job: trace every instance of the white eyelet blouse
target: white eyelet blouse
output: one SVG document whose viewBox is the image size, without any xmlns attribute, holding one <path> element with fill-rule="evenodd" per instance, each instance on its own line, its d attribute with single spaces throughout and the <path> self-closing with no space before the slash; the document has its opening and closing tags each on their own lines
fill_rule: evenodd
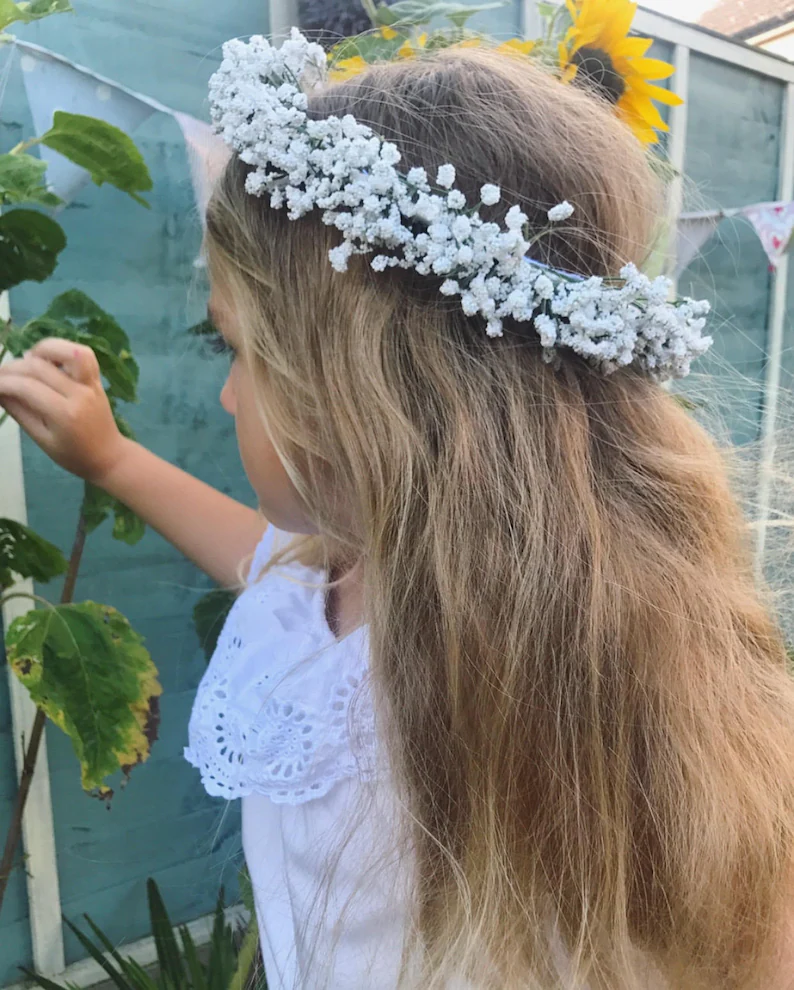
<svg viewBox="0 0 794 990">
<path fill-rule="evenodd" d="M 256 578 L 284 535 L 269 527 L 255 554 L 248 586 L 233 606 L 196 696 L 185 757 L 198 769 L 208 794 L 230 799 L 242 798 L 243 845 L 253 885 L 269 990 L 388 990 L 396 985 L 404 936 L 407 872 L 392 849 L 394 806 L 386 787 L 377 786 L 374 717 L 367 680 L 368 642 L 366 627 L 336 641 L 327 623 L 320 574 L 293 563 Z"/>
</svg>

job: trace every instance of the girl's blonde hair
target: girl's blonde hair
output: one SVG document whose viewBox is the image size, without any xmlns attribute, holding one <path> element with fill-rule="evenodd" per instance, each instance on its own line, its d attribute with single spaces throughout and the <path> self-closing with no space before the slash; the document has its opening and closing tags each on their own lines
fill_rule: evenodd
<svg viewBox="0 0 794 990">
<path fill-rule="evenodd" d="M 618 990 L 658 985 L 677 988 L 768 988 L 790 888 L 794 806 L 794 694 L 783 642 L 756 591 L 742 523 L 716 446 L 669 394 L 631 369 L 605 378 L 563 353 L 558 368 L 542 363 L 537 343 L 515 326 L 494 342 L 428 279 L 404 272 L 375 274 L 361 258 L 342 276 L 327 261 L 335 235 L 313 215 L 295 223 L 244 191 L 245 166 L 233 159 L 213 197 L 208 216 L 208 249 L 214 282 L 236 305 L 248 364 L 258 379 L 267 428 L 320 531 L 325 552 L 363 560 L 373 679 L 391 765 L 407 808 L 416 868 L 415 921 L 424 989 L 445 986 L 454 972 L 493 990 L 590 986 Z M 501 185 L 505 207 L 518 203 L 539 230 L 549 207 L 568 198 L 576 208 L 574 219 L 538 242 L 539 259 L 570 271 L 614 275 L 626 261 L 642 262 L 659 213 L 660 197 L 640 146 L 609 108 L 522 60 L 480 51 L 449 51 L 370 70 L 311 98 L 313 114 L 350 113 L 399 146 L 407 167 L 452 162 L 470 203 L 485 181 Z"/>
</svg>

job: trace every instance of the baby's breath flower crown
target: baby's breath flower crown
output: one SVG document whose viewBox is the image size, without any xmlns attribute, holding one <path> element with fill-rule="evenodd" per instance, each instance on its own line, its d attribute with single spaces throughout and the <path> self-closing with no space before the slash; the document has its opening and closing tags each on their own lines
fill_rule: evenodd
<svg viewBox="0 0 794 990">
<path fill-rule="evenodd" d="M 251 169 L 245 186 L 252 196 L 268 195 L 273 209 L 287 208 L 291 220 L 318 209 L 324 223 L 341 232 L 341 244 L 330 251 L 330 263 L 343 273 L 352 254 L 372 254 L 371 267 L 378 272 L 394 266 L 442 278 L 441 293 L 459 299 L 466 315 L 483 317 L 489 337 L 502 336 L 506 318 L 530 324 L 538 335 L 545 359 L 553 361 L 561 348 L 576 352 L 605 374 L 632 364 L 660 380 L 687 376 L 691 361 L 709 348 L 712 340 L 702 334 L 709 303 L 686 299 L 669 304 L 670 283 L 666 278 L 649 279 L 629 264 L 616 281 L 555 271 L 528 257 L 533 243 L 524 236 L 528 217 L 515 205 L 506 212 L 503 225 L 481 219 L 479 208 L 499 204 L 502 192 L 496 184 L 484 184 L 477 204 L 469 204 L 456 185 L 455 167 L 442 163 L 432 181 L 423 167 L 399 172 L 400 150 L 351 116 L 309 119 L 306 90 L 324 84 L 326 53 L 295 30 L 279 48 L 260 36 L 224 45 L 224 60 L 210 82 L 213 122 L 225 141 Z M 554 206 L 548 213 L 550 223 L 565 223 L 574 212 L 567 202 Z"/>
</svg>

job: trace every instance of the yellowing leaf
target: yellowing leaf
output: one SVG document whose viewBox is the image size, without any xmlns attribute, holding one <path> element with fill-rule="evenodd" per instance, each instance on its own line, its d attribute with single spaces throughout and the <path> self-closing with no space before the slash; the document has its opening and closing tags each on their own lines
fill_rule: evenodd
<svg viewBox="0 0 794 990">
<path fill-rule="evenodd" d="M 117 610 L 92 602 L 34 610 L 12 622 L 6 638 L 7 661 L 38 707 L 70 737 L 81 768 L 83 789 L 108 799 L 111 794 L 107 780 L 120 769 L 127 777 L 135 766 L 145 761 L 158 734 L 160 686 L 155 666 L 140 637 Z"/>
</svg>

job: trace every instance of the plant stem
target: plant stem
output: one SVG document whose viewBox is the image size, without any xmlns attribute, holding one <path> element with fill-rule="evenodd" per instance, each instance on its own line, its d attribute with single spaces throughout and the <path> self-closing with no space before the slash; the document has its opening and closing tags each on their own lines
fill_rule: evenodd
<svg viewBox="0 0 794 990">
<path fill-rule="evenodd" d="M 12 148 L 9 154 L 14 155 L 26 153 L 31 148 L 40 143 L 41 139 L 40 137 L 34 137 L 18 143 L 17 145 Z"/>
<path fill-rule="evenodd" d="M 70 557 L 61 597 L 61 604 L 71 603 L 85 545 L 87 535 L 85 513 L 81 507 L 79 519 Z"/>
<path fill-rule="evenodd" d="M 21 837 L 23 814 L 33 778 L 36 762 L 46 720 L 46 717 L 41 710 L 37 710 L 25 755 L 18 789 L 6 839 L 2 860 L 0 864 L 0 911 L 11 874 L 18 844 Z"/>
<path fill-rule="evenodd" d="M 378 25 L 376 6 L 373 0 L 361 0 L 363 8 L 370 19 L 374 28 Z"/>
<path fill-rule="evenodd" d="M 0 427 L 2 427 L 9 416 L 8 412 L 4 412 L 0 417 Z"/>
<path fill-rule="evenodd" d="M 22 821 L 33 778 L 40 747 L 44 734 L 46 716 L 42 710 L 38 709 L 35 716 L 24 756 L 23 765 L 0 868 L 0 912 L 12 870 L 22 832 Z M 81 510 L 66 576 L 61 596 L 61 604 L 69 604 L 72 600 L 86 539 L 85 513 Z M 6 596 L 3 601 L 22 596 L 23 592 Z"/>
</svg>

